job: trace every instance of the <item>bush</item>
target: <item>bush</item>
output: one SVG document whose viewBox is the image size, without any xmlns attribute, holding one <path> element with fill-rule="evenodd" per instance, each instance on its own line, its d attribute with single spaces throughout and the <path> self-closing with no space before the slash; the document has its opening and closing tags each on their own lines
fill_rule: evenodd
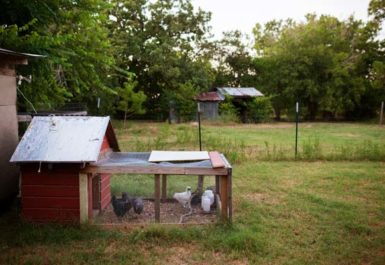
<svg viewBox="0 0 385 265">
<path fill-rule="evenodd" d="M 266 122 L 270 120 L 273 114 L 273 110 L 270 99 L 269 97 L 258 97 L 251 101 L 247 103 L 246 102 L 246 106 L 247 122 L 256 122 L 254 123 Z"/>
</svg>

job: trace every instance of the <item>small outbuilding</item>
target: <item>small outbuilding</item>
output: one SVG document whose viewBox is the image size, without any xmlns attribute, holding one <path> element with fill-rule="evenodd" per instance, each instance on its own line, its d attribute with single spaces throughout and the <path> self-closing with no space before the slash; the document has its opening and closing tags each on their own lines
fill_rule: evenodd
<svg viewBox="0 0 385 265">
<path fill-rule="evenodd" d="M 239 106 L 242 118 L 243 118 L 245 112 L 242 108 L 240 103 L 244 101 L 252 100 L 253 98 L 263 96 L 263 94 L 259 91 L 253 87 L 222 87 L 220 88 L 216 88 L 216 91 L 204 92 L 198 95 L 196 99 L 200 106 L 200 110 L 202 114 L 202 118 L 208 120 L 216 120 L 219 115 L 219 106 L 220 102 L 225 100 L 226 96 L 231 97 L 233 102 L 235 106 Z"/>
<path fill-rule="evenodd" d="M 211 120 L 215 120 L 218 118 L 219 114 L 219 103 L 224 100 L 224 96 L 214 91 L 212 92 L 204 92 L 198 95 L 197 100 L 200 106 L 200 110 L 202 114 L 202 119 Z"/>
<path fill-rule="evenodd" d="M 88 174 L 88 179 L 79 178 L 79 172 L 89 163 L 99 161 L 112 151 L 119 151 L 117 140 L 109 117 L 86 117 L 76 116 L 72 117 L 50 116 L 46 117 L 34 117 L 10 160 L 19 164 L 21 173 L 20 182 L 21 199 L 22 207 L 21 214 L 24 220 L 39 222 L 79 223 L 82 201 L 86 202 L 87 216 L 88 220 L 108 206 L 111 200 L 110 185 L 110 174 Z"/>
</svg>

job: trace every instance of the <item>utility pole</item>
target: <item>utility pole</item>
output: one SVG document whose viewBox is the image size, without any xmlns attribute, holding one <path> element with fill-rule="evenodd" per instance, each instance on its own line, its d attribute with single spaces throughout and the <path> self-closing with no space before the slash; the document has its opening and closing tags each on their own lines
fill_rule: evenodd
<svg viewBox="0 0 385 265">
<path fill-rule="evenodd" d="M 381 104 L 380 114 L 380 118 L 379 125 L 383 125 L 383 120 L 384 106 L 384 101 L 382 101 Z"/>
</svg>

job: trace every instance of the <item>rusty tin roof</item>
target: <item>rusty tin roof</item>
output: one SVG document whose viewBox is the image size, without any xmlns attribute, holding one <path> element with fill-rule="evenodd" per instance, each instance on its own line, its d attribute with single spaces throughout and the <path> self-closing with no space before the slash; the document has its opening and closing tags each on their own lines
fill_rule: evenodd
<svg viewBox="0 0 385 265">
<path fill-rule="evenodd" d="M 109 117 L 71 116 L 46 116 L 44 117 L 34 117 L 32 121 L 15 151 L 10 161 L 13 162 L 63 162 L 68 163 L 91 162 L 96 162 L 98 159 L 104 136 L 108 138 L 111 148 L 115 151 L 119 151 L 119 149 L 113 129 L 111 125 Z"/>
<path fill-rule="evenodd" d="M 224 100 L 224 96 L 221 95 L 214 91 L 215 92 L 204 92 L 198 95 L 196 99 L 199 101 L 222 101 Z"/>
</svg>

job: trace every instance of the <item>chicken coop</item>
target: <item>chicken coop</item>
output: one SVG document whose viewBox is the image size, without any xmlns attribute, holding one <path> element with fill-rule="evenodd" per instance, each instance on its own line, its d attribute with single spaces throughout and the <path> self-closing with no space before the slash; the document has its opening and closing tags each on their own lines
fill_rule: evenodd
<svg viewBox="0 0 385 265">
<path fill-rule="evenodd" d="M 182 175 L 195 177 L 200 176 L 215 176 L 216 216 L 222 219 L 231 221 L 232 211 L 232 169 L 224 155 L 217 152 L 169 151 L 134 152 L 120 152 L 114 131 L 111 125 L 109 117 L 53 116 L 34 117 L 11 159 L 11 162 L 19 163 L 21 172 L 21 186 L 22 217 L 26 220 L 41 222 L 68 222 L 83 223 L 99 219 L 111 212 L 111 208 L 118 205 L 125 207 L 121 199 L 117 200 L 115 196 L 111 197 L 110 179 L 111 175 L 127 174 L 141 177 L 147 175 L 154 175 L 154 190 L 153 197 L 143 200 L 140 210 L 135 209 L 135 213 L 145 212 L 141 216 L 148 215 L 150 220 L 145 222 L 164 223 L 166 215 L 175 213 L 164 210 L 167 203 L 167 186 L 168 176 Z M 120 209 L 113 208 L 116 216 L 125 214 Z M 107 219 L 105 226 L 118 220 L 115 216 L 113 221 Z M 133 200 L 133 209 L 136 206 Z M 99 213 L 103 214 L 95 218 Z"/>
<path fill-rule="evenodd" d="M 110 174 L 88 174 L 85 179 L 79 177 L 79 173 L 88 163 L 98 161 L 111 151 L 120 151 L 117 142 L 109 117 L 70 117 L 49 116 L 47 117 L 34 117 L 12 157 L 10 162 L 17 162 L 20 166 L 20 187 L 22 208 L 21 213 L 23 219 L 36 222 L 53 222 L 66 223 L 71 222 L 75 223 L 80 221 L 81 208 L 87 209 L 83 213 L 89 221 L 94 215 L 106 208 L 110 203 L 111 198 L 110 187 Z"/>
</svg>

